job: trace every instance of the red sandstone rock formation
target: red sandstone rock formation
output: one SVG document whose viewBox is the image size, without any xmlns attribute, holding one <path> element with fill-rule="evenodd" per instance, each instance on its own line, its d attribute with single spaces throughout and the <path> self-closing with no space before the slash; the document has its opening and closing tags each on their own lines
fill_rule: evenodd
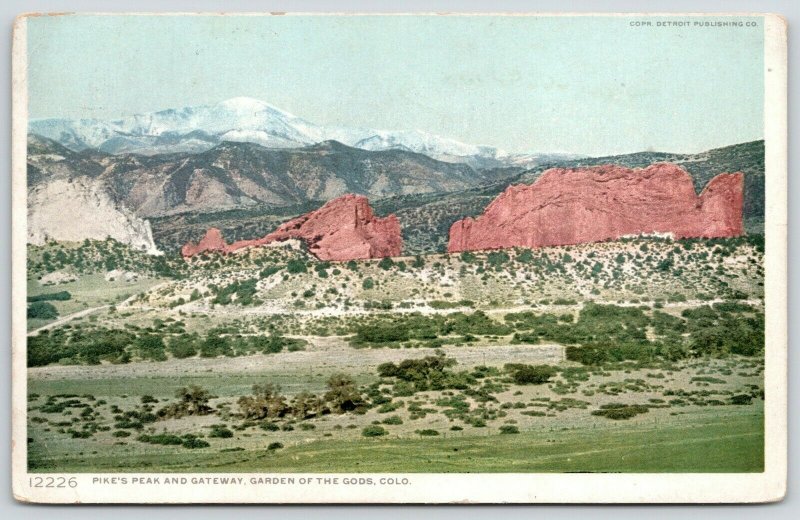
<svg viewBox="0 0 800 520">
<path fill-rule="evenodd" d="M 344 261 L 355 259 L 366 259 L 400 255 L 402 248 L 402 240 L 399 221 L 395 215 L 390 215 L 384 218 L 375 217 L 366 197 L 355 195 L 345 195 L 327 203 L 319 209 L 286 222 L 273 232 L 259 239 L 237 241 L 231 244 L 226 243 L 218 229 L 210 228 L 198 244 L 186 243 L 181 250 L 184 257 L 190 257 L 204 251 L 217 251 L 229 253 L 251 246 L 261 246 L 272 242 L 293 239 L 299 239 L 305 242 L 310 252 L 321 260 Z"/>
<path fill-rule="evenodd" d="M 695 192 L 691 176 L 679 166 L 668 163 L 658 163 L 643 169 L 632 169 L 616 166 L 605 166 L 571 169 L 554 168 L 546 171 L 531 185 L 510 186 L 489 204 L 482 215 L 457 221 L 450 228 L 448 252 L 519 247 L 537 247 L 574 244 L 614 239 L 629 235 L 670 233 L 676 238 L 699 237 L 726 237 L 742 235 L 743 173 L 719 174 L 710 181 L 699 196 Z"/>
</svg>

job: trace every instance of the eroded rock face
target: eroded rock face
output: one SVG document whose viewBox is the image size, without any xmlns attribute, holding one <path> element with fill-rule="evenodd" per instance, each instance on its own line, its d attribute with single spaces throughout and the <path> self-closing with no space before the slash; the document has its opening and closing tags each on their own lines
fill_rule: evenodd
<svg viewBox="0 0 800 520">
<path fill-rule="evenodd" d="M 114 201 L 105 185 L 100 181 L 87 177 L 70 179 L 57 177 L 47 181 L 41 182 L 29 188 L 27 202 L 27 243 L 41 245 L 50 240 L 81 242 L 86 239 L 104 240 L 108 237 L 152 255 L 161 255 L 154 242 L 149 222 L 138 217 L 131 211 L 122 205 Z"/>
<path fill-rule="evenodd" d="M 722 173 L 713 178 L 698 197 L 695 192 L 691 176 L 679 166 L 668 163 L 658 163 L 643 169 L 630 169 L 613 165 L 572 169 L 547 169 L 534 184 L 510 186 L 488 206 L 482 215 L 457 221 L 450 228 L 448 251 L 453 252 L 521 247 L 533 248 L 547 246 L 566 245 L 614 239 L 629 235 L 652 234 L 672 234 L 674 238 L 703 237 L 710 238 L 742 235 L 743 173 Z"/>
<path fill-rule="evenodd" d="M 259 239 L 237 241 L 228 245 L 217 228 L 210 228 L 199 244 L 188 243 L 182 247 L 183 257 L 189 257 L 205 251 L 216 251 L 229 253 L 248 247 L 265 245 L 273 242 L 294 239 L 300 239 L 306 244 L 310 252 L 322 260 L 340 261 L 399 256 L 402 249 L 402 240 L 399 221 L 395 215 L 390 215 L 384 218 L 375 217 L 366 197 L 355 195 L 346 195 L 330 201 L 319 209 L 286 222 L 273 232 Z"/>
</svg>

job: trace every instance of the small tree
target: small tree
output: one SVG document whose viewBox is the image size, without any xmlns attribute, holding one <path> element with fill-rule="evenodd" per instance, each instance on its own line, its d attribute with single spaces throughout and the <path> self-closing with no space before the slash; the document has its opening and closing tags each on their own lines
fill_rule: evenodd
<svg viewBox="0 0 800 520">
<path fill-rule="evenodd" d="M 291 259 L 287 264 L 287 272 L 294 274 L 307 273 L 307 268 L 305 262 L 297 259 Z"/>
<path fill-rule="evenodd" d="M 388 257 L 384 257 L 378 264 L 378 268 L 379 267 L 384 270 L 388 270 L 392 268 L 394 265 L 394 263 L 392 259 Z"/>
<path fill-rule="evenodd" d="M 305 419 L 318 416 L 329 411 L 325 406 L 323 401 L 317 395 L 304 391 L 303 391 L 292 400 L 291 405 L 292 415 L 301 419 Z"/>
<path fill-rule="evenodd" d="M 243 415 L 249 419 L 259 419 L 282 417 L 286 415 L 291 409 L 287 406 L 285 397 L 280 394 L 280 387 L 271 383 L 255 384 L 252 388 L 253 396 L 241 396 L 237 403 Z"/>
<path fill-rule="evenodd" d="M 331 404 L 332 410 L 338 413 L 344 413 L 350 411 L 354 411 L 365 408 L 365 401 L 358 390 L 354 381 L 347 374 L 333 374 L 328 380 L 327 385 L 329 389 L 324 396 L 324 399 Z"/>
<path fill-rule="evenodd" d="M 161 418 L 180 418 L 186 416 L 200 416 L 212 414 L 214 410 L 209 404 L 211 396 L 209 392 L 201 387 L 196 385 L 192 385 L 188 387 L 183 387 L 177 390 L 175 395 L 178 399 L 178 403 L 173 403 L 164 407 L 157 412 L 157 416 Z"/>
</svg>

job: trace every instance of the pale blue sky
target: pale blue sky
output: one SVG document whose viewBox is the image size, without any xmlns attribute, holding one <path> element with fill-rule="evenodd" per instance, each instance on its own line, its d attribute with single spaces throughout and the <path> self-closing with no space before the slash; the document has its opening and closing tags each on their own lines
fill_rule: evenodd
<svg viewBox="0 0 800 520">
<path fill-rule="evenodd" d="M 600 155 L 648 150 L 691 152 L 763 138 L 763 21 L 759 18 L 740 18 L 758 23 L 754 28 L 689 27 L 685 28 L 631 27 L 632 17 L 579 17 L 371 16 L 367 17 L 275 16 L 77 16 L 28 18 L 30 117 L 105 118 L 175 107 L 211 103 L 238 96 L 256 97 L 318 124 L 368 127 L 382 129 L 419 129 L 471 143 L 492 145 L 511 151 L 561 151 Z"/>
</svg>

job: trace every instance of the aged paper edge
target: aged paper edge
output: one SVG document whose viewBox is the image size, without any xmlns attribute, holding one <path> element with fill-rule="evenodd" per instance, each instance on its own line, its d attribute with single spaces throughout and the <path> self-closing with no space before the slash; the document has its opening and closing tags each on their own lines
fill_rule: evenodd
<svg viewBox="0 0 800 520">
<path fill-rule="evenodd" d="M 383 503 L 752 503 L 779 501 L 785 496 L 787 469 L 787 29 L 786 21 L 777 14 L 747 13 L 403 13 L 396 14 L 366 13 L 80 13 L 84 15 L 185 16 L 231 15 L 236 16 L 312 15 L 427 16 L 433 15 L 484 16 L 762 16 L 764 20 L 765 55 L 765 173 L 766 177 L 765 256 L 765 305 L 767 342 L 765 372 L 765 472 L 761 473 L 619 474 L 400 474 L 360 474 L 356 476 L 409 478 L 414 484 L 398 488 L 349 486 L 325 487 L 295 485 L 289 486 L 232 488 L 196 485 L 191 487 L 163 486 L 117 487 L 91 484 L 93 478 L 111 474 L 47 474 L 53 477 L 77 477 L 77 488 L 57 489 L 31 488 L 27 468 L 27 376 L 25 345 L 26 334 L 25 295 L 27 207 L 26 164 L 27 108 L 27 18 L 35 16 L 62 16 L 70 13 L 27 13 L 19 16 L 14 23 L 12 69 L 12 368 L 12 482 L 14 499 L 35 503 Z M 126 473 L 130 476 L 179 476 L 187 478 L 224 475 L 206 474 Z M 343 477 L 348 474 L 282 474 L 296 478 Z M 257 474 L 231 473 L 223 476 L 247 478 Z"/>
</svg>

